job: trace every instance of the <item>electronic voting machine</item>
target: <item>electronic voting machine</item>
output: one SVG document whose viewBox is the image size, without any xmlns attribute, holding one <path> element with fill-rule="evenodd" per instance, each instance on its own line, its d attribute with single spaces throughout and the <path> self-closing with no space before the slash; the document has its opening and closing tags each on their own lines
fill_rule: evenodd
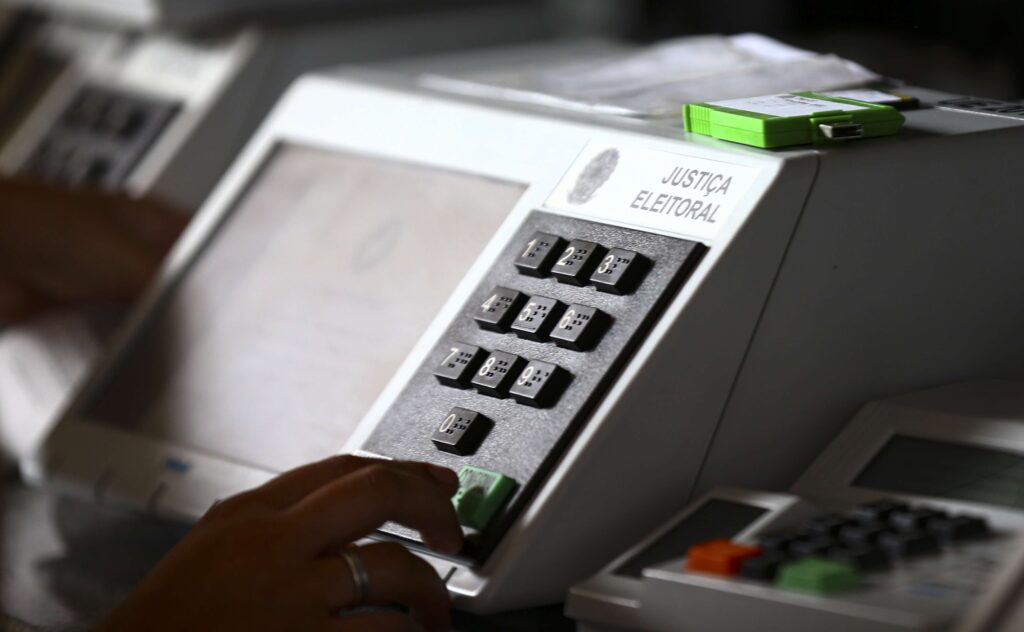
<svg viewBox="0 0 1024 632">
<path fill-rule="evenodd" d="M 1017 375 L 1024 369 L 1024 255 L 1016 151 L 1024 141 L 1024 118 L 984 102 L 921 90 L 903 90 L 918 99 L 898 136 L 768 151 L 683 132 L 681 118 L 644 120 L 452 93 L 409 77 L 352 72 L 307 76 L 288 92 L 205 205 L 122 333 L 35 458 L 23 466 L 28 478 L 167 515 L 195 519 L 216 501 L 306 462 L 342 452 L 431 461 L 459 471 L 463 486 L 453 501 L 467 534 L 467 547 L 456 557 L 438 557 L 419 546 L 417 533 L 384 524 L 377 537 L 403 541 L 435 566 L 461 609 L 483 612 L 561 601 L 572 583 L 586 578 L 709 488 L 724 485 L 785 490 L 866 400 L 975 375 Z"/>
</svg>

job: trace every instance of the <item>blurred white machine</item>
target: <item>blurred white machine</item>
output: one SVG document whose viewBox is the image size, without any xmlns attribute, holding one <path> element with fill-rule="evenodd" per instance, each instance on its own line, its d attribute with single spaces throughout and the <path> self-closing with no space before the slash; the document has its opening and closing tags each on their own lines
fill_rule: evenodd
<svg viewBox="0 0 1024 632">
<path fill-rule="evenodd" d="M 786 494 L 723 489 L 712 491 L 611 563 L 600 574 L 573 587 L 566 608 L 585 630 L 684 630 L 888 631 L 993 630 L 1013 612 L 1007 606 L 1020 598 L 1021 557 L 1017 551 L 1024 535 L 1024 382 L 979 380 L 875 402 L 866 405 Z"/>
<path fill-rule="evenodd" d="M 191 520 L 216 501 L 301 463 L 342 451 L 433 461 L 460 470 L 464 484 L 455 501 L 469 541 L 461 555 L 443 559 L 420 548 L 416 533 L 388 524 L 378 536 L 405 541 L 439 569 L 461 609 L 493 611 L 562 600 L 565 592 L 713 486 L 787 489 L 866 400 L 971 376 L 1023 374 L 1024 252 L 1018 245 L 1024 222 L 1012 183 L 1018 166 L 1005 158 L 1024 141 L 1024 119 L 952 95 L 906 89 L 921 102 L 898 137 L 784 151 L 759 150 L 684 133 L 677 118 L 628 118 L 445 91 L 409 77 L 343 73 L 308 76 L 290 90 L 212 195 L 110 351 L 37 456 L 23 465 L 29 479 Z"/>
<path fill-rule="evenodd" d="M 377 60 L 543 37 L 549 31 L 543 2 L 387 3 L 331 2 L 329 9 L 319 2 L 98 2 L 93 1 L 21 2 L 17 8 L 0 6 L 0 174 L 27 176 L 62 185 L 98 187 L 139 196 L 156 196 L 188 212 L 197 208 L 288 84 L 303 71 L 326 65 Z M 25 454 L 37 441 L 100 345 L 96 326 L 77 318 L 57 318 L 0 334 L 0 450 L 6 455 Z M 253 17 L 252 13 L 275 4 L 280 12 Z M 214 21 L 230 16 L 237 19 L 225 27 Z"/>
</svg>

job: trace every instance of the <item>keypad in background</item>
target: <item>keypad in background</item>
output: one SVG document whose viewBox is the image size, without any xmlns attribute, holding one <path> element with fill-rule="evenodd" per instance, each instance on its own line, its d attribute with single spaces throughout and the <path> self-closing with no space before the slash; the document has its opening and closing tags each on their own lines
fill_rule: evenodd
<svg viewBox="0 0 1024 632">
<path fill-rule="evenodd" d="M 36 179 L 64 185 L 116 189 L 122 184 L 180 109 L 177 103 L 155 97 L 140 95 L 97 85 L 85 85 L 80 88 L 53 126 L 40 141 L 20 174 Z"/>
</svg>

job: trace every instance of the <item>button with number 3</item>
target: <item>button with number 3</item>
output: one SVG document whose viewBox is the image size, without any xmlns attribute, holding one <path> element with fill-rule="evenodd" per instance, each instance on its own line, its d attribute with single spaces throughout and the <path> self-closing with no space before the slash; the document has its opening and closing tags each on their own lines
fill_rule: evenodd
<svg viewBox="0 0 1024 632">
<path fill-rule="evenodd" d="M 649 266 L 648 260 L 636 252 L 613 247 L 603 258 L 590 278 L 590 283 L 599 291 L 622 295 L 632 293 L 638 286 Z"/>
<path fill-rule="evenodd" d="M 523 369 L 510 389 L 510 395 L 519 403 L 539 408 L 546 408 L 554 405 L 562 395 L 571 378 L 569 373 L 557 365 L 541 361 L 533 360 Z"/>
</svg>

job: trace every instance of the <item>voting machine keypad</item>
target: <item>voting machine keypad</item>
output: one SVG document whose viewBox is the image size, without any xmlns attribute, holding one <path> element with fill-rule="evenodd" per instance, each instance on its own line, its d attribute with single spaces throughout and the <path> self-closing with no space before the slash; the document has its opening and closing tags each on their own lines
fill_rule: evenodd
<svg viewBox="0 0 1024 632">
<path fill-rule="evenodd" d="M 962 545 L 986 540 L 991 534 L 987 520 L 981 516 L 949 513 L 944 510 L 892 500 L 881 500 L 858 506 L 847 512 L 826 514 L 814 517 L 799 526 L 767 531 L 756 536 L 756 545 L 747 545 L 720 539 L 695 545 L 687 552 L 686 570 L 752 581 L 784 590 L 823 595 L 832 595 L 855 591 L 865 582 L 878 584 L 878 578 L 894 572 L 904 579 L 917 576 L 912 570 L 914 564 L 955 550 Z"/>
<path fill-rule="evenodd" d="M 681 286 L 706 249 L 701 243 L 534 211 L 525 220 L 415 375 L 411 378 L 364 445 L 366 451 L 392 458 L 430 461 L 460 471 L 461 489 L 453 501 L 467 534 L 467 547 L 461 557 L 479 562 L 485 559 L 517 512 L 521 510 L 594 408 L 667 302 Z M 417 533 L 389 522 L 381 531 L 417 544 Z"/>
<path fill-rule="evenodd" d="M 122 184 L 179 110 L 178 103 L 150 96 L 143 96 L 100 85 L 86 85 L 81 87 L 33 152 L 23 170 L 24 174 L 42 180 L 72 186 L 116 188 Z"/>
</svg>

